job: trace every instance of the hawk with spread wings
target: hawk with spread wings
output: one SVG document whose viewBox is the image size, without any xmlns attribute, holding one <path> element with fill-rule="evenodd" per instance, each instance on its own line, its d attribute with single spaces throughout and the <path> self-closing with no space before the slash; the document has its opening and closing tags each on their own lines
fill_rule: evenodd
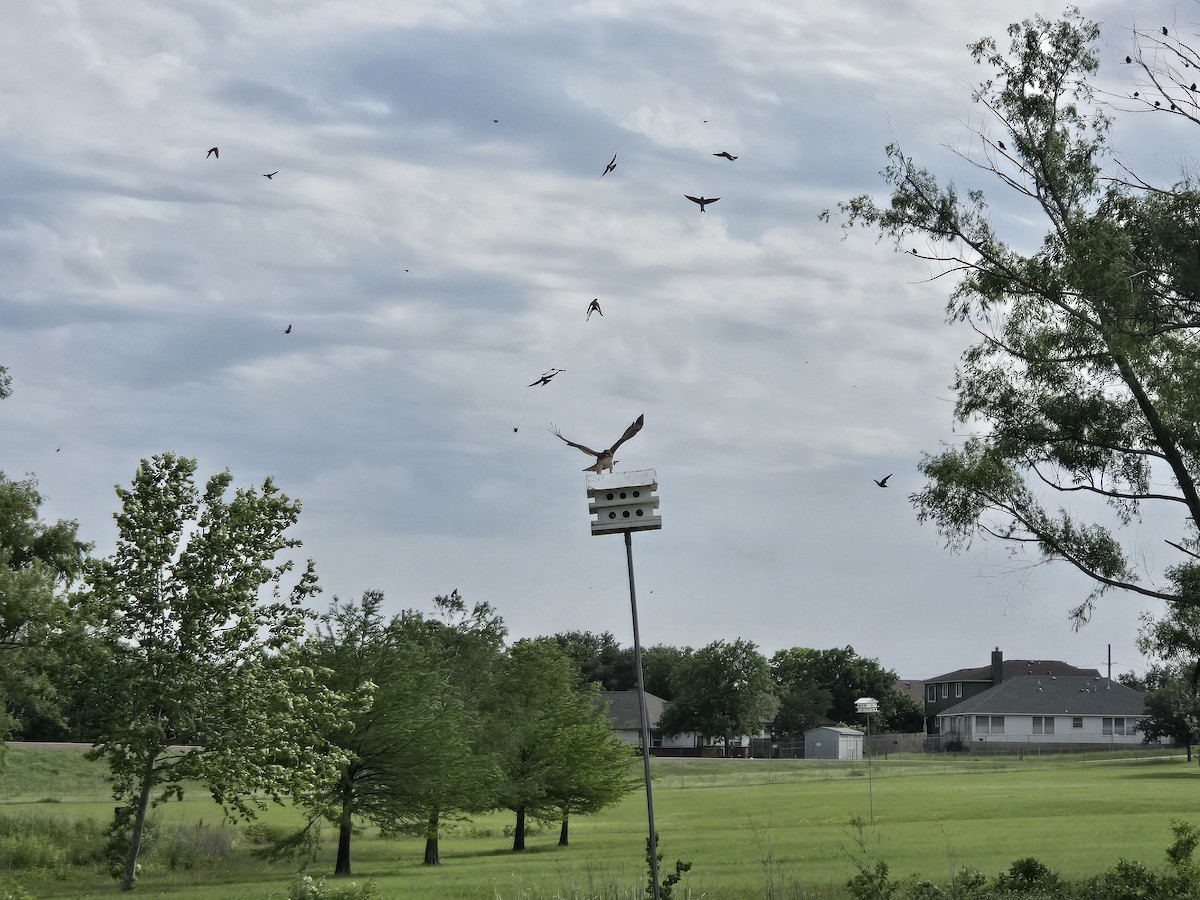
<svg viewBox="0 0 1200 900">
<path fill-rule="evenodd" d="M 596 462 L 592 465 L 584 468 L 583 471 L 590 471 L 600 474 L 606 468 L 611 474 L 617 461 L 613 456 L 620 446 L 638 433 L 644 425 L 644 414 L 642 414 L 627 428 L 619 440 L 608 449 L 601 451 L 597 451 L 581 444 L 570 441 L 563 436 L 556 426 L 552 425 L 550 429 L 553 434 L 570 446 L 574 447 L 596 458 Z"/>
</svg>

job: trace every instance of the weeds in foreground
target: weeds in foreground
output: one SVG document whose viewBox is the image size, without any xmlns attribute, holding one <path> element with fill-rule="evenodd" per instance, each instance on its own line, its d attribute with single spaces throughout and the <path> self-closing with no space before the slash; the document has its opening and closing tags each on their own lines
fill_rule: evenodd
<svg viewBox="0 0 1200 900">
<path fill-rule="evenodd" d="M 1200 896 L 1200 868 L 1192 857 L 1200 841 L 1200 828 L 1189 822 L 1176 821 L 1170 826 L 1175 837 L 1166 850 L 1167 868 L 1155 871 L 1139 861 L 1121 859 L 1105 873 L 1077 883 L 1069 883 L 1035 857 L 1024 857 L 1015 861 L 989 885 L 986 876 L 977 869 L 962 867 L 946 886 L 913 877 L 893 881 L 886 862 L 878 858 L 879 839 L 877 834 L 869 833 L 860 817 L 852 817 L 845 831 L 852 846 L 843 850 L 858 872 L 847 882 L 847 889 L 856 900 L 1194 900 Z"/>
</svg>

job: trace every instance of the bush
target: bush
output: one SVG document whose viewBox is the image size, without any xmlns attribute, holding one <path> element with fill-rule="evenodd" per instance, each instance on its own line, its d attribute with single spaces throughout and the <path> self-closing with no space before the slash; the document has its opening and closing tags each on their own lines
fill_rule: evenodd
<svg viewBox="0 0 1200 900">
<path fill-rule="evenodd" d="M 316 879 L 307 875 L 297 875 L 290 886 L 286 900 L 368 900 L 376 896 L 374 882 L 366 882 L 361 884 L 354 882 L 334 887 L 327 886 L 324 876 Z"/>
<path fill-rule="evenodd" d="M 1027 857 L 1014 861 L 1010 866 L 1009 871 L 998 876 L 995 887 L 998 892 L 1022 893 L 1033 892 L 1057 892 L 1062 886 L 1060 876 L 1034 857 Z"/>
</svg>

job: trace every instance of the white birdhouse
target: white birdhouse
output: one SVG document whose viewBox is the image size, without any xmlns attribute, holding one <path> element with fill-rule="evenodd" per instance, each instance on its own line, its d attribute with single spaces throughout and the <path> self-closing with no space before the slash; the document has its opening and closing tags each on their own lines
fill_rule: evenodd
<svg viewBox="0 0 1200 900">
<path fill-rule="evenodd" d="M 593 535 L 634 531 L 662 529 L 661 517 L 656 514 L 660 499 L 654 494 L 658 486 L 655 469 L 586 475 L 586 482 L 590 513 L 595 516 L 591 523 L 591 531 Z"/>
<path fill-rule="evenodd" d="M 880 713 L 880 707 L 878 699 L 868 697 L 864 697 L 856 700 L 855 704 L 857 713 L 861 714 Z"/>
</svg>

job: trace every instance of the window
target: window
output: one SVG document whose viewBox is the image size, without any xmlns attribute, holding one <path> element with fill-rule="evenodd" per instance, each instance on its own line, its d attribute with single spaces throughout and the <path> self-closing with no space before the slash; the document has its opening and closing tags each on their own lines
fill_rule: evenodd
<svg viewBox="0 0 1200 900">
<path fill-rule="evenodd" d="M 995 716 L 977 715 L 975 718 L 975 730 L 977 734 L 994 734 L 992 735 L 1004 734 L 1004 716 Z"/>
<path fill-rule="evenodd" d="M 955 698 L 961 698 L 963 694 L 962 687 L 962 682 L 955 683 Z"/>
<path fill-rule="evenodd" d="M 1050 716 L 1045 717 L 1039 716 L 1032 716 L 1032 734 L 1055 734 L 1054 721 L 1054 717 Z"/>
<path fill-rule="evenodd" d="M 1072 729 L 1083 729 L 1083 717 L 1079 716 L 1072 717 Z"/>
<path fill-rule="evenodd" d="M 941 683 L 941 699 L 948 699 L 948 683 Z"/>
<path fill-rule="evenodd" d="M 926 696 L 926 702 L 936 702 L 937 696 L 937 684 L 927 684 L 925 692 Z"/>
<path fill-rule="evenodd" d="M 1137 730 L 1137 722 L 1134 718 L 1116 717 L 1112 718 L 1106 717 L 1102 721 L 1102 733 L 1105 735 L 1134 735 Z"/>
</svg>

